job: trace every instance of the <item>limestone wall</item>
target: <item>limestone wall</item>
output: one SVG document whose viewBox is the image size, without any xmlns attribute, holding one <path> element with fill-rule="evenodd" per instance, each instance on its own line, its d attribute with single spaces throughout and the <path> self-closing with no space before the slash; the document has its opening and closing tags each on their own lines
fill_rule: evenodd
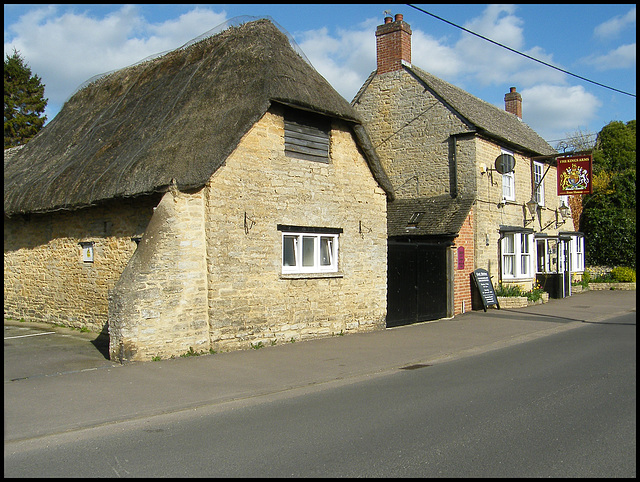
<svg viewBox="0 0 640 482">
<path fill-rule="evenodd" d="M 172 188 L 159 200 L 159 196 L 110 203 L 102 207 L 5 220 L 5 316 L 105 331 L 109 325 L 111 358 L 115 360 L 146 360 L 181 355 L 190 351 L 227 350 L 385 327 L 386 310 L 386 194 L 377 184 L 347 125 L 333 122 L 329 164 L 285 157 L 283 113 L 275 107 L 247 133 L 239 146 L 203 189 L 189 193 Z M 320 275 L 282 275 L 282 234 L 277 227 L 281 225 L 339 228 L 339 272 Z M 83 261 L 80 242 L 93 242 L 93 261 Z"/>
<path fill-rule="evenodd" d="M 280 110 L 274 109 L 263 117 L 246 136 L 222 169 L 215 173 L 207 187 L 206 232 L 208 247 L 208 266 L 209 314 L 212 347 L 217 350 L 227 350 L 294 341 L 312 337 L 383 328 L 386 314 L 386 196 L 374 179 L 347 126 L 339 122 L 332 123 L 330 164 L 294 159 L 284 155 L 284 125 Z M 343 230 L 339 240 L 339 273 L 319 276 L 282 275 L 282 234 L 277 228 L 278 224 L 301 226 L 339 228 Z"/>
<path fill-rule="evenodd" d="M 130 201 L 117 201 L 107 205 L 79 210 L 5 218 L 4 231 L 4 315 L 11 318 L 59 324 L 77 328 L 86 327 L 94 331 L 107 331 L 107 317 L 108 293 L 114 286 L 136 248 L 136 242 L 132 239 L 142 235 L 150 219 L 157 199 L 152 197 Z M 82 243 L 93 243 L 93 261 L 83 261 Z"/>
<path fill-rule="evenodd" d="M 403 70 L 376 76 L 354 106 L 362 116 L 378 153 L 393 184 L 398 198 L 411 198 L 450 194 L 472 193 L 474 189 L 475 173 L 472 167 L 474 145 L 469 142 L 459 141 L 454 149 L 450 136 L 454 134 L 462 134 L 470 130 L 461 118 L 447 108 L 410 74 Z"/>
<path fill-rule="evenodd" d="M 112 360 L 146 360 L 156 357 L 165 358 L 184 354 L 191 350 L 199 353 L 210 349 L 207 313 L 206 245 L 204 237 L 204 206 L 202 189 L 192 193 L 183 193 L 174 188 L 166 193 L 154 211 L 154 215 L 141 240 L 137 249 L 111 293 L 109 307 L 110 356 Z"/>
<path fill-rule="evenodd" d="M 499 264 L 499 225 L 525 227 L 525 216 L 528 221 L 531 217 L 524 204 L 531 199 L 532 191 L 532 159 L 514 152 L 515 162 L 514 178 L 515 188 L 515 200 L 501 204 L 502 196 L 502 175 L 495 171 L 495 160 L 501 153 L 501 145 L 487 139 L 477 138 L 476 181 L 478 188 L 475 209 L 476 267 L 486 269 L 493 278 L 494 284 L 498 282 L 500 273 Z M 537 233 L 543 232 L 549 235 L 555 235 L 560 231 L 574 231 L 572 218 L 557 227 L 555 209 L 560 205 L 557 193 L 556 181 L 557 177 L 556 169 L 553 165 L 544 177 L 544 205 L 538 210 L 535 221 L 526 225 Z M 529 290 L 536 278 L 533 277 L 525 283 L 521 280 L 516 281 Z M 547 165 L 543 168 L 546 172 Z"/>
</svg>

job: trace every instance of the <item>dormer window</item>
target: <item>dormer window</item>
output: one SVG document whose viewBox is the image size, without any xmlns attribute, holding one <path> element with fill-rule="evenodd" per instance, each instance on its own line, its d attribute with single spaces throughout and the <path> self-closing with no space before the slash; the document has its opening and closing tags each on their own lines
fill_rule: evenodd
<svg viewBox="0 0 640 482">
<path fill-rule="evenodd" d="M 411 216 L 407 224 L 408 229 L 409 228 L 417 228 L 418 225 L 422 219 L 425 213 L 423 212 L 414 212 Z"/>
</svg>

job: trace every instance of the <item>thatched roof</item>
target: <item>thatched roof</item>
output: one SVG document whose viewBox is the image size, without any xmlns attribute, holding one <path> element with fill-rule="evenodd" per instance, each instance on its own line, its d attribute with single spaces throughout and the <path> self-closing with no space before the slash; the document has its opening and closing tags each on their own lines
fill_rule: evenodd
<svg viewBox="0 0 640 482">
<path fill-rule="evenodd" d="M 79 208 L 114 198 L 130 197 L 165 190 L 175 181 L 179 189 L 201 188 L 236 147 L 244 134 L 262 117 L 273 101 L 296 106 L 345 120 L 353 125 L 356 138 L 381 186 L 392 196 L 392 188 L 381 167 L 356 111 L 307 63 L 292 48 L 287 38 L 272 22 L 263 19 L 243 24 L 157 58 L 110 74 L 83 88 L 70 98 L 56 117 L 29 143 L 5 160 L 4 208 L 6 215 Z"/>
</svg>

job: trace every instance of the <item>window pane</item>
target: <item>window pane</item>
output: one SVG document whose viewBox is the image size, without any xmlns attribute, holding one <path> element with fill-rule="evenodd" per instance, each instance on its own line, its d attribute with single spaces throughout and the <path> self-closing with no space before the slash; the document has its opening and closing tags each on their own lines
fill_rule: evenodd
<svg viewBox="0 0 640 482">
<path fill-rule="evenodd" d="M 522 253 L 526 253 L 527 255 L 530 251 L 529 250 L 529 236 L 526 234 L 522 234 L 521 237 L 522 249 Z"/>
<path fill-rule="evenodd" d="M 503 197 L 509 200 L 512 196 L 511 189 L 511 176 L 507 175 L 503 175 L 502 179 L 503 189 Z"/>
<path fill-rule="evenodd" d="M 515 276 L 515 250 L 514 248 L 515 234 L 511 233 L 505 235 L 502 241 L 503 253 L 503 275 Z"/>
<path fill-rule="evenodd" d="M 529 264 L 530 260 L 529 259 L 529 255 L 522 255 L 521 258 L 521 274 L 524 275 L 528 275 L 529 271 Z"/>
<path fill-rule="evenodd" d="M 534 162 L 534 186 L 538 186 L 534 193 L 534 199 L 539 205 L 544 205 L 544 184 L 543 180 L 544 172 L 544 165 L 536 162 Z"/>
<path fill-rule="evenodd" d="M 537 272 L 546 272 L 547 270 L 545 241 L 539 240 L 537 243 Z"/>
<path fill-rule="evenodd" d="M 283 266 L 296 266 L 296 236 L 283 236 Z"/>
<path fill-rule="evenodd" d="M 333 257 L 333 238 L 329 237 L 321 237 L 320 242 L 320 262 L 322 266 L 331 266 Z"/>
<path fill-rule="evenodd" d="M 504 263 L 504 274 L 513 276 L 514 274 L 514 260 L 515 256 L 511 255 L 506 255 L 503 257 Z"/>
<path fill-rule="evenodd" d="M 506 234 L 504 238 L 503 244 L 504 248 L 504 252 L 508 254 L 512 254 L 515 253 L 514 248 L 514 234 Z"/>
<path fill-rule="evenodd" d="M 314 252 L 315 237 L 303 236 L 303 251 L 302 256 L 303 266 L 308 267 L 313 267 L 315 263 L 314 262 Z"/>
</svg>

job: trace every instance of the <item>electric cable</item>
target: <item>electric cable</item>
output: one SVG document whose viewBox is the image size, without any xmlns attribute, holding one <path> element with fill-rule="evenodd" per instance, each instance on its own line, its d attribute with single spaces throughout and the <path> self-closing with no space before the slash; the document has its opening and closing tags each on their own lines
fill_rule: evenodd
<svg viewBox="0 0 640 482">
<path fill-rule="evenodd" d="M 548 63 L 540 60 L 502 44 L 465 28 L 411 4 L 406 5 L 435 18 L 475 36 L 529 59 L 541 64 L 582 80 L 599 86 L 608 89 L 636 98 L 636 95 L 606 85 L 586 78 L 582 76 L 575 74 Z"/>
</svg>

